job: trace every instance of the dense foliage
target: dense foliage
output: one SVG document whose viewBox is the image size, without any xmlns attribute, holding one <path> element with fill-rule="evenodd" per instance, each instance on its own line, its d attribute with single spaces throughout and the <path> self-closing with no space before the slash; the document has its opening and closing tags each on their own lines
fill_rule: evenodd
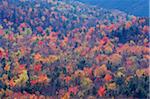
<svg viewBox="0 0 150 99">
<path fill-rule="evenodd" d="M 85 5 L 79 2 L 68 0 L 42 0 L 37 1 L 15 0 L 0 0 L 0 98 L 17 99 L 52 99 L 77 99 L 82 98 L 89 99 L 110 98 L 114 97 L 123 98 L 149 98 L 149 58 L 150 60 L 149 51 L 149 18 L 142 18 L 117 12 L 112 12 L 94 7 Z"/>
</svg>

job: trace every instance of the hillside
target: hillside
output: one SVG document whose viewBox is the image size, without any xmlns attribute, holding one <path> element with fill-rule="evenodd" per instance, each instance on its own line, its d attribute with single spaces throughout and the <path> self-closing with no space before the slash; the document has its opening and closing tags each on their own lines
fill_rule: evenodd
<svg viewBox="0 0 150 99">
<path fill-rule="evenodd" d="M 117 9 L 125 12 L 129 14 L 132 14 L 138 16 L 149 16 L 149 0 L 78 0 L 76 1 L 80 1 L 90 5 L 93 4 L 91 5 L 96 5 L 98 7 L 102 7 L 108 9 Z"/>
<path fill-rule="evenodd" d="M 0 99 L 58 99 L 90 99 L 111 98 L 115 97 L 120 99 L 125 98 L 149 98 L 148 94 L 149 92 L 149 61 L 150 57 L 149 52 L 149 18 L 145 17 L 143 18 L 127 14 L 117 10 L 109 10 L 89 5 L 73 0 L 0 0 Z"/>
</svg>

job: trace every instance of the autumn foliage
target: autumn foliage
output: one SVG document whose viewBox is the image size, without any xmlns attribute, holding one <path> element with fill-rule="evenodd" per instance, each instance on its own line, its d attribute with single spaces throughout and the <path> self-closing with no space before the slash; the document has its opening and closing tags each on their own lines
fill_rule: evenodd
<svg viewBox="0 0 150 99">
<path fill-rule="evenodd" d="M 27 0 L 0 0 L 0 98 L 5 99 L 5 98 L 12 99 L 83 99 L 97 99 L 104 98 L 108 99 L 116 97 L 120 99 L 129 98 L 149 98 L 148 94 L 149 92 L 149 61 L 150 57 L 149 52 L 150 52 L 149 43 L 149 19 L 126 14 L 122 14 L 115 12 L 88 6 L 76 1 L 68 0 L 37 0 L 33 1 Z"/>
</svg>

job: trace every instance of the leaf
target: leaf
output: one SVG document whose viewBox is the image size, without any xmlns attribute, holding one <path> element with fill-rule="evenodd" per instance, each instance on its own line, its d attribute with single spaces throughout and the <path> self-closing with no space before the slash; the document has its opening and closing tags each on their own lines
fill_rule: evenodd
<svg viewBox="0 0 150 99">
<path fill-rule="evenodd" d="M 34 84 L 38 83 L 38 80 L 32 80 L 30 81 L 31 85 L 36 85 Z"/>
<path fill-rule="evenodd" d="M 125 28 L 128 29 L 131 27 L 132 24 L 129 20 L 127 23 L 126 21 Z"/>
<path fill-rule="evenodd" d="M 112 47 L 107 45 L 107 46 L 104 47 L 104 50 L 106 54 L 111 54 L 113 51 Z"/>
<path fill-rule="evenodd" d="M 0 28 L 0 35 L 4 35 L 4 30 Z"/>
<path fill-rule="evenodd" d="M 101 86 L 100 85 L 98 92 L 99 97 L 100 96 L 104 96 L 106 92 L 105 87 Z"/>
<path fill-rule="evenodd" d="M 65 82 L 68 83 L 70 83 L 68 82 L 72 79 L 70 78 L 72 77 L 68 76 L 64 78 Z"/>
<path fill-rule="evenodd" d="M 2 48 L 0 48 L 0 58 L 3 57 L 4 53 L 4 49 Z"/>
<path fill-rule="evenodd" d="M 145 74 L 145 70 L 143 69 L 140 69 L 136 70 L 136 75 L 139 77 L 143 76 Z"/>
<path fill-rule="evenodd" d="M 15 79 L 11 79 L 9 82 L 9 85 L 12 87 L 14 87 L 16 84 L 14 80 Z"/>
<path fill-rule="evenodd" d="M 36 28 L 38 32 L 43 32 L 43 28 L 40 26 L 39 26 Z"/>
<path fill-rule="evenodd" d="M 36 64 L 38 65 L 34 65 L 34 71 L 38 72 L 42 70 L 41 69 L 42 65 L 40 64 Z"/>
<path fill-rule="evenodd" d="M 74 93 L 72 94 L 76 95 L 78 91 L 78 86 L 74 86 L 76 87 L 69 87 L 68 91 L 70 92 L 68 93 Z"/>
<path fill-rule="evenodd" d="M 112 80 L 112 76 L 110 74 L 106 74 L 104 78 L 106 80 L 104 81 L 108 81 L 107 82 Z"/>
<path fill-rule="evenodd" d="M 26 83 L 28 80 L 29 79 L 27 74 L 27 70 L 23 70 L 21 74 L 20 74 L 18 79 L 15 80 L 16 85 L 20 85 L 21 83 L 21 85 Z"/>
<path fill-rule="evenodd" d="M 21 23 L 20 26 L 20 28 L 26 28 L 27 26 L 27 24 L 25 23 Z"/>
<path fill-rule="evenodd" d="M 83 77 L 81 80 L 81 82 L 84 87 L 88 87 L 92 84 L 92 80 L 91 79 L 87 77 Z"/>
<path fill-rule="evenodd" d="M 38 61 L 39 60 L 43 57 L 38 53 L 34 55 L 34 59 Z"/>
<path fill-rule="evenodd" d="M 150 31 L 149 27 L 150 28 L 149 26 L 144 26 L 143 29 L 144 34 L 145 33 L 149 33 L 149 29 Z"/>
<path fill-rule="evenodd" d="M 116 88 L 117 87 L 115 82 L 111 83 L 110 82 L 107 86 L 107 89 L 115 90 Z"/>
<path fill-rule="evenodd" d="M 101 65 L 103 66 L 98 66 L 94 71 L 94 76 L 98 77 L 102 75 L 106 72 L 107 72 L 107 68 L 105 64 Z"/>
<path fill-rule="evenodd" d="M 58 56 L 52 55 L 47 56 L 49 57 L 41 58 L 40 60 L 45 63 L 52 63 L 58 60 L 60 58 Z"/>
<path fill-rule="evenodd" d="M 70 99 L 70 95 L 68 92 L 66 93 L 65 94 L 62 98 L 61 96 L 61 99 Z"/>
<path fill-rule="evenodd" d="M 45 83 L 49 81 L 49 80 L 46 74 L 42 74 L 38 76 L 38 83 L 44 83 L 45 81 Z"/>
<path fill-rule="evenodd" d="M 109 59 L 113 66 L 117 66 L 117 65 L 121 64 L 122 58 L 122 56 L 118 54 L 113 54 L 109 57 L 111 58 Z"/>
<path fill-rule="evenodd" d="M 5 71 L 9 71 L 10 69 L 10 65 L 8 63 L 4 68 Z"/>
<path fill-rule="evenodd" d="M 116 75 L 118 77 L 122 77 L 126 75 L 120 71 L 118 71 Z"/>
<path fill-rule="evenodd" d="M 84 69 L 85 75 L 89 76 L 92 75 L 92 68 L 88 68 L 84 67 Z"/>
</svg>

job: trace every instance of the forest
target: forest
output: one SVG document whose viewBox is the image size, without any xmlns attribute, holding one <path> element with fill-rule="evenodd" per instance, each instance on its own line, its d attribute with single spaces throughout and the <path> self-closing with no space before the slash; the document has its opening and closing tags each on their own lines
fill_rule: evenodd
<svg viewBox="0 0 150 99">
<path fill-rule="evenodd" d="M 112 99 L 146 99 L 150 98 L 149 93 L 149 62 L 150 58 L 149 37 L 149 17 L 141 17 L 132 15 L 119 11 L 114 11 L 103 8 L 101 8 L 91 5 L 85 4 L 75 0 L 0 0 L 0 99 Z"/>
</svg>

